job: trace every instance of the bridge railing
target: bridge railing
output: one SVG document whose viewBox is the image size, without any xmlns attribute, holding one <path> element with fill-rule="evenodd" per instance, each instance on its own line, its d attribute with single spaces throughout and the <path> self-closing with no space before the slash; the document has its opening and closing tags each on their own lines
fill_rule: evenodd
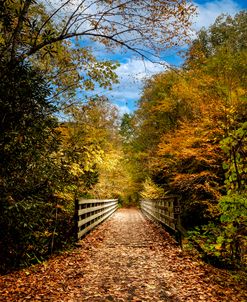
<svg viewBox="0 0 247 302">
<path fill-rule="evenodd" d="M 180 216 L 180 205 L 178 196 L 168 196 L 158 200 L 141 200 L 141 209 L 144 215 L 145 215 L 150 219 L 162 225 L 171 230 L 176 236 L 180 244 L 181 242 L 181 238 L 185 231 L 181 225 Z"/>
<path fill-rule="evenodd" d="M 80 239 L 87 233 L 106 219 L 116 211 L 118 206 L 118 199 L 107 199 L 103 200 L 95 199 L 77 199 L 75 202 L 75 214 L 76 232 L 76 236 L 78 240 Z"/>
</svg>

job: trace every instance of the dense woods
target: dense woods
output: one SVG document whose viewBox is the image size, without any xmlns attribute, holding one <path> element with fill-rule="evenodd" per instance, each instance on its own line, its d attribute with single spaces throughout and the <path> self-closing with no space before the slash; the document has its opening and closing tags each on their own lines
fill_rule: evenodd
<svg viewBox="0 0 247 302">
<path fill-rule="evenodd" d="M 98 60 L 86 40 L 91 39 L 112 50 L 128 49 L 142 57 L 146 56 L 145 48 L 153 46 L 153 56 L 164 46 L 171 47 L 178 43 L 188 43 L 189 36 L 190 14 L 194 12 L 194 7 L 181 1 L 148 1 L 129 1 L 95 1 L 94 14 L 88 19 L 84 13 L 88 8 L 84 2 L 72 10 L 69 0 L 54 9 L 43 1 L 7 1 L 0 2 L 0 165 L 0 271 L 4 272 L 42 261 L 54 252 L 72 244 L 74 239 L 74 201 L 76 197 L 103 198 L 118 198 L 120 203 L 126 205 L 137 205 L 140 198 L 157 199 L 169 194 L 175 194 L 181 197 L 183 227 L 188 231 L 187 238 L 205 259 L 217 264 L 238 267 L 246 265 L 247 169 L 247 108 L 246 104 L 247 12 L 241 12 L 234 17 L 220 16 L 210 28 L 201 30 L 186 52 L 184 66 L 175 70 L 167 70 L 148 79 L 145 83 L 136 113 L 120 116 L 115 106 L 104 96 L 85 97 L 85 92 L 98 86 L 111 88 L 118 80 L 115 73 L 118 63 Z M 145 13 L 135 14 L 145 8 Z M 175 28 L 168 30 L 169 24 Z M 118 23 L 113 16 L 119 17 Z"/>
<path fill-rule="evenodd" d="M 185 55 L 185 62 L 183 67 L 178 70 L 168 71 L 154 76 L 146 82 L 139 104 L 139 108 L 133 116 L 131 121 L 135 130 L 131 143 L 132 149 L 139 162 L 141 171 L 145 171 L 143 178 L 143 190 L 140 195 L 151 198 L 159 198 L 167 194 L 178 194 L 181 198 L 183 225 L 188 231 L 190 241 L 196 246 L 205 258 L 215 263 L 240 264 L 246 262 L 246 232 L 247 202 L 246 195 L 247 143 L 246 68 L 246 12 L 241 12 L 233 18 L 229 16 L 220 16 L 208 30 L 202 29 Z"/>
</svg>

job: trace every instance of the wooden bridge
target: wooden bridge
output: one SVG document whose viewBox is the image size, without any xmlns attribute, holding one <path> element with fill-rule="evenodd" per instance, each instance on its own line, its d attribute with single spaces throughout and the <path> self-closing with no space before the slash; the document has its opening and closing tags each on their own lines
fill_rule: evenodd
<svg viewBox="0 0 247 302">
<path fill-rule="evenodd" d="M 91 230 L 113 214 L 117 210 L 118 206 L 118 199 L 108 199 L 104 200 L 94 199 L 81 199 L 83 198 L 75 200 L 75 210 L 76 238 L 80 239 Z M 141 200 L 140 205 L 142 211 L 145 216 L 151 220 L 159 224 L 164 227 L 175 235 L 179 243 L 181 244 L 181 237 L 184 232 L 184 230 L 181 225 L 180 218 L 180 207 L 179 200 L 178 196 L 168 196 L 158 200 Z"/>
<path fill-rule="evenodd" d="M 217 270 L 190 257 L 182 250 L 175 241 L 165 230 L 145 217 L 147 216 L 160 222 L 166 221 L 167 226 L 175 231 L 178 221 L 179 209 L 171 206 L 177 203 L 167 199 L 151 205 L 149 201 L 143 201 L 141 206 L 143 213 L 138 209 L 118 209 L 116 200 L 97 201 L 97 200 L 77 201 L 77 238 L 83 236 L 96 225 L 108 217 L 110 218 L 78 242 L 77 248 L 52 258 L 47 262 L 4 276 L 0 276 L 0 302 L 20 302 L 24 301 L 61 302 L 143 302 L 202 302 L 245 301 L 246 296 L 239 286 L 235 287 L 228 284 L 232 277 L 224 272 Z M 217 280 L 224 277 L 225 287 Z"/>
</svg>

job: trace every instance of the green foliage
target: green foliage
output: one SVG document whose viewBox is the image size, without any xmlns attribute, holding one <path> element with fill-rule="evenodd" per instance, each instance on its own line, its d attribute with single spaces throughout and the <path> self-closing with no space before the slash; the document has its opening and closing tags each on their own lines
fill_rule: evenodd
<svg viewBox="0 0 247 302">
<path fill-rule="evenodd" d="M 126 145 L 127 146 L 129 142 L 130 143 L 133 138 L 134 132 L 133 125 L 133 118 L 130 114 L 126 113 L 125 113 L 121 119 L 120 131 L 119 132 L 122 137 L 123 141 Z"/>
<path fill-rule="evenodd" d="M 52 153 L 58 151 L 59 139 L 59 134 L 56 130 L 57 125 L 57 121 L 52 117 L 55 107 L 46 100 L 49 91 L 42 76 L 37 72 L 32 70 L 27 66 L 17 66 L 12 69 L 6 65 L 6 69 L 1 68 L 0 99 L 0 126 L 1 130 L 0 139 L 0 160 L 1 168 L 0 172 L 2 192 L 7 195 L 11 192 L 12 198 L 20 198 L 25 195 L 27 191 L 35 191 L 42 190 L 43 187 L 47 187 L 46 183 L 51 171 L 49 169 L 52 165 L 56 172 L 56 168 L 52 161 Z"/>
<path fill-rule="evenodd" d="M 233 130 L 229 131 L 228 137 L 224 138 L 221 142 L 221 147 L 227 157 L 223 165 L 223 166 L 226 171 L 226 179 L 225 181 L 227 189 L 229 193 L 233 191 L 239 191 L 239 192 L 247 190 L 247 165 L 246 161 L 247 155 L 247 122 L 238 125 L 240 126 L 237 130 Z"/>
<path fill-rule="evenodd" d="M 236 195 L 228 195 L 221 198 L 219 202 L 220 218 L 218 222 L 213 222 L 189 232 L 189 237 L 195 245 L 201 251 L 205 258 L 215 262 L 222 263 L 226 265 L 245 265 L 247 261 L 246 254 L 247 256 L 247 200 L 246 196 L 234 194 Z"/>
<path fill-rule="evenodd" d="M 11 66 L 1 66 L 0 99 L 0 186 L 1 193 L 0 200 L 0 270 L 4 271 L 11 267 L 16 267 L 34 262 L 42 259 L 56 249 L 61 248 L 68 239 L 67 235 L 73 226 L 69 221 L 73 215 L 73 211 L 68 204 L 55 196 L 57 191 L 61 191 L 66 184 L 71 180 L 69 173 L 64 168 L 62 163 L 57 162 L 56 157 L 60 144 L 60 135 L 57 129 L 58 124 L 53 115 L 55 108 L 47 99 L 49 95 L 49 89 L 42 75 L 36 70 L 27 65 L 20 64 L 11 68 Z"/>
<path fill-rule="evenodd" d="M 42 261 L 54 251 L 63 248 L 72 241 L 73 235 L 73 211 L 71 211 L 63 200 L 44 200 L 44 196 L 40 196 L 36 194 L 37 196 L 28 197 L 17 202 L 1 200 L 0 211 L 1 215 L 0 224 L 0 271 L 5 272 L 12 268 L 17 268 L 22 267 Z"/>
</svg>

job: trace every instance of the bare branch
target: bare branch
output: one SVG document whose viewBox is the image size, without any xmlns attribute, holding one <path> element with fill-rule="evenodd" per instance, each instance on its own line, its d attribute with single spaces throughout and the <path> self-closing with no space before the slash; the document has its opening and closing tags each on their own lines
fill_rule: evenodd
<svg viewBox="0 0 247 302">
<path fill-rule="evenodd" d="M 53 38 L 48 41 L 44 41 L 41 43 L 33 47 L 27 52 L 21 55 L 17 60 L 21 61 L 30 56 L 34 54 L 45 47 L 46 46 L 57 42 L 67 40 L 75 37 L 86 36 L 97 38 L 104 38 L 112 41 L 118 45 L 122 46 L 127 49 L 130 50 L 139 55 L 143 58 L 150 60 L 149 58 L 145 56 L 142 52 L 131 46 L 127 44 L 123 41 L 117 39 L 112 36 L 101 34 L 86 32 L 82 32 L 84 33 L 72 33 L 64 35 L 62 35 Z"/>
<path fill-rule="evenodd" d="M 53 35 L 43 38 L 40 43 L 39 37 L 46 26 L 50 21 L 57 20 L 58 14 L 62 9 L 70 9 L 71 0 L 67 0 L 54 10 L 47 19 L 43 22 L 35 36 L 34 43 L 24 43 L 22 49 L 24 53 L 17 56 L 20 61 L 45 47 L 57 42 L 77 37 L 88 37 L 103 43 L 107 46 L 119 46 L 134 52 L 142 57 L 145 57 L 144 49 L 149 48 L 153 50 L 153 55 L 158 52 L 161 47 L 166 47 L 173 44 L 172 41 L 182 32 L 182 37 L 186 36 L 186 29 L 189 23 L 190 14 L 193 10 L 192 6 L 187 6 L 183 0 L 162 0 L 158 1 L 152 0 L 147 1 L 135 0 L 117 0 L 113 1 L 93 0 L 95 1 L 83 0 L 79 1 L 72 11 L 65 19 L 65 25 L 61 21 L 60 28 Z M 18 25 L 15 32 L 20 30 L 22 17 L 20 16 Z M 139 44 L 143 46 L 143 50 L 138 49 Z M 33 0 L 26 0 L 26 4 Z M 16 47 L 14 42 L 13 51 Z M 28 6 L 24 8 L 28 11 Z M 130 38 L 131 34 L 135 37 Z M 184 12 L 186 6 L 187 11 Z M 57 27 L 60 27 L 58 22 Z M 182 28 L 181 32 L 178 31 Z"/>
<path fill-rule="evenodd" d="M 68 32 L 71 27 L 71 26 L 68 25 L 71 23 L 73 23 L 72 20 L 81 7 L 85 2 L 85 0 L 81 2 L 80 3 L 76 8 L 68 19 L 68 20 L 65 25 L 63 29 L 62 30 L 61 34 L 63 35 L 67 33 L 68 33 Z M 88 8 L 92 5 L 94 4 L 92 4 L 88 6 Z"/>
<path fill-rule="evenodd" d="M 57 15 L 58 12 L 70 2 L 70 0 L 68 0 L 63 4 L 50 15 L 47 19 L 42 25 L 38 31 L 37 33 L 34 42 L 35 40 L 34 44 L 36 44 L 38 38 L 42 30 L 52 19 L 55 15 Z"/>
</svg>

